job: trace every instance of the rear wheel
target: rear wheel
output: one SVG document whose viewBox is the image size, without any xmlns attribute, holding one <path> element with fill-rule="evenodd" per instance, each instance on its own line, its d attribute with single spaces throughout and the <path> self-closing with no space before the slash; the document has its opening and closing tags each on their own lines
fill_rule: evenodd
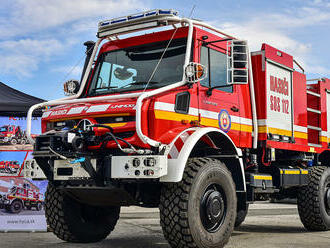
<svg viewBox="0 0 330 248">
<path fill-rule="evenodd" d="M 40 202 L 38 202 L 36 206 L 36 210 L 39 211 L 43 210 L 42 209 L 42 203 Z"/>
<path fill-rule="evenodd" d="M 223 247 L 228 241 L 233 230 L 236 216 L 236 207 L 237 209 L 235 186 L 230 173 L 222 162 L 214 159 L 206 158 L 194 158 L 188 160 L 183 177 L 182 182 L 163 185 L 160 203 L 160 219 L 163 232 L 165 237 L 173 248 L 196 247 L 200 248 L 219 247 Z"/>
<path fill-rule="evenodd" d="M 10 143 L 13 145 L 17 145 L 18 142 L 17 139 L 13 138 L 14 139 L 11 139 Z"/>
<path fill-rule="evenodd" d="M 56 236 L 64 241 L 80 243 L 87 243 L 99 241 L 107 237 L 114 228 L 119 218 L 120 207 L 95 207 L 80 203 L 71 198 L 64 192 L 57 189 L 49 182 L 46 194 L 45 207 L 45 211 L 47 223 Z"/>
<path fill-rule="evenodd" d="M 309 176 L 309 182 L 307 186 L 303 187 L 300 191 L 298 195 L 298 207 L 300 218 L 302 222 L 306 229 L 313 231 L 323 231 L 330 230 L 330 168 L 322 166 L 316 166 L 311 169 Z"/>
</svg>

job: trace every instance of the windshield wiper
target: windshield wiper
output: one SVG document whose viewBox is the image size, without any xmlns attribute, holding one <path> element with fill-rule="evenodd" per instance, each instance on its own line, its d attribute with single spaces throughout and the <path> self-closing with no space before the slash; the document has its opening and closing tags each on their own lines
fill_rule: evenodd
<svg viewBox="0 0 330 248">
<path fill-rule="evenodd" d="M 130 86 L 139 85 L 144 85 L 149 83 L 150 84 L 157 84 L 160 82 L 152 81 L 149 82 L 145 81 L 139 81 L 137 82 L 133 82 L 126 85 L 120 88 L 125 88 Z"/>
</svg>

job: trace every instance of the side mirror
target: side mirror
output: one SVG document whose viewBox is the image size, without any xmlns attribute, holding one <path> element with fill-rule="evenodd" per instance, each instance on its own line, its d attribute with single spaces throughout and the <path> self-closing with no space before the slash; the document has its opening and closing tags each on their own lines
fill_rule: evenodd
<svg viewBox="0 0 330 248">
<path fill-rule="evenodd" d="M 63 86 L 65 95 L 68 96 L 74 95 L 78 93 L 80 86 L 79 82 L 76 80 L 71 79 L 71 80 L 66 81 Z"/>
<path fill-rule="evenodd" d="M 206 67 L 201 64 L 192 62 L 191 62 L 184 68 L 185 78 L 186 82 L 191 83 L 196 83 L 196 82 L 204 79 L 207 75 L 207 71 Z"/>
</svg>

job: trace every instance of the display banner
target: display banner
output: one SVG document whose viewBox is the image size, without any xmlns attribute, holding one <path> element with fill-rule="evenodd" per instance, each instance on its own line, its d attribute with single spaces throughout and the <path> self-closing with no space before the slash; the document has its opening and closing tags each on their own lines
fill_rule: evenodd
<svg viewBox="0 0 330 248">
<path fill-rule="evenodd" d="M 26 159 L 32 159 L 32 146 L 29 142 L 26 136 L 26 118 L 18 117 L 0 117 L 0 231 L 46 231 L 47 229 L 44 208 L 44 196 L 47 186 L 48 181 L 35 181 L 22 177 L 22 168 L 23 164 Z M 40 118 L 33 118 L 32 125 L 32 134 L 35 136 L 41 133 L 40 126 L 41 128 Z"/>
<path fill-rule="evenodd" d="M 32 150 L 33 148 L 26 136 L 26 126 L 27 124 L 26 117 L 0 117 L 0 150 Z M 41 117 L 32 117 L 32 127 L 31 131 L 32 137 L 37 135 L 41 133 Z"/>
</svg>

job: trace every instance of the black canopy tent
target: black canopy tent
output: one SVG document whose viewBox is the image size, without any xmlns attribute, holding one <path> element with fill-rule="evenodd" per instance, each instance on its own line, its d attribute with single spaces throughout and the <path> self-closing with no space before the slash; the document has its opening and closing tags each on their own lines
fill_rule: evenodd
<svg viewBox="0 0 330 248">
<path fill-rule="evenodd" d="M 11 116 L 24 117 L 26 116 L 28 111 L 31 106 L 45 101 L 45 100 L 26 94 L 20 91 L 14 89 L 0 82 L 0 116 Z M 34 116 L 41 116 L 42 112 L 39 110 L 40 111 L 35 111 Z"/>
</svg>

